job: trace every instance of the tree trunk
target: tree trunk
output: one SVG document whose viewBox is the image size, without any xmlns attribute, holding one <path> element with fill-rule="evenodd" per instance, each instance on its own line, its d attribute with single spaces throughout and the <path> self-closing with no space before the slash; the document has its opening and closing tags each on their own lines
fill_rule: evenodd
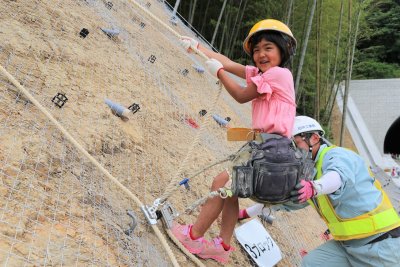
<svg viewBox="0 0 400 267">
<path fill-rule="evenodd" d="M 211 46 L 215 45 L 214 44 L 215 39 L 219 26 L 221 20 L 226 4 L 227 0 L 224 0 L 223 5 L 220 12 L 216 27 L 215 28 L 211 42 Z"/>
<path fill-rule="evenodd" d="M 293 0 L 290 0 L 289 2 L 289 6 L 287 11 L 286 22 L 285 20 L 286 25 L 290 26 L 288 25 L 290 25 L 290 20 L 293 7 Z"/>
<path fill-rule="evenodd" d="M 222 54 L 223 49 L 223 45 L 225 40 L 225 38 L 227 31 L 227 25 L 231 24 L 230 23 L 230 16 L 231 18 L 230 13 L 228 9 L 228 12 L 225 13 L 225 17 L 223 25 L 223 30 L 221 38 L 219 48 L 219 50 Z"/>
<path fill-rule="evenodd" d="M 342 117 L 340 134 L 339 145 L 342 146 L 344 141 L 345 122 L 347 111 L 348 90 L 351 77 L 350 76 L 350 70 L 351 52 L 351 48 L 350 50 L 351 44 L 351 33 L 352 35 L 351 26 L 352 22 L 351 21 L 351 5 L 352 1 L 350 0 L 349 0 L 348 5 L 348 46 L 347 61 L 346 76 L 343 101 Z"/>
<path fill-rule="evenodd" d="M 299 86 L 301 74 L 307 47 L 310 34 L 311 31 L 313 18 L 316 5 L 316 0 L 313 0 L 313 4 L 311 8 L 306 34 L 303 42 L 302 49 L 300 56 L 299 66 L 298 66 L 295 84 L 295 90 L 297 94 L 297 101 L 301 95 L 301 91 L 299 90 Z"/>
<path fill-rule="evenodd" d="M 322 1 L 324 0 L 320 0 L 319 5 L 317 2 L 317 17 L 316 24 L 317 22 L 316 33 L 316 82 L 315 87 L 316 85 L 315 91 L 316 89 L 315 96 L 315 101 L 314 118 L 318 121 L 320 120 L 319 116 L 320 112 L 320 90 L 321 78 L 320 69 L 321 71 L 320 62 L 320 52 L 321 54 L 320 47 L 321 28 L 322 6 Z"/>
<path fill-rule="evenodd" d="M 339 86 L 340 80 L 336 83 L 337 68 L 339 55 L 340 47 L 341 32 L 342 28 L 343 14 L 343 0 L 341 2 L 340 15 L 338 28 L 336 50 L 334 62 L 333 76 L 332 81 L 331 89 L 327 104 L 327 108 L 326 108 L 324 116 L 324 120 L 325 122 L 329 122 L 331 118 L 332 110 L 336 99 L 337 91 Z M 335 84 L 337 85 L 335 90 Z M 332 93 L 335 92 L 334 94 Z"/>
<path fill-rule="evenodd" d="M 302 33 L 301 38 L 299 37 L 300 35 L 297 37 L 297 53 L 298 55 L 299 48 L 302 47 L 303 47 L 304 37 L 307 27 L 307 21 L 308 20 L 304 19 L 303 25 L 301 33 Z M 308 0 L 307 2 L 307 6 L 305 9 L 304 15 L 302 17 L 306 18 L 309 13 L 310 5 L 310 1 Z M 297 69 L 295 68 L 294 63 L 293 61 L 292 64 L 293 76 L 295 76 L 295 73 L 297 78 L 298 67 L 297 65 Z M 300 97 L 296 98 L 299 99 Z M 300 62 L 300 61 L 301 60 L 297 61 Z M 296 90 L 296 87 L 295 88 Z"/>
<path fill-rule="evenodd" d="M 204 36 L 205 36 L 205 33 L 203 31 L 205 24 L 206 26 L 206 21 L 208 9 L 209 8 L 210 0 L 208 0 L 204 13 L 203 21 L 201 25 L 200 33 Z"/>
<path fill-rule="evenodd" d="M 323 100 L 321 100 L 321 104 L 323 105 L 322 109 L 324 109 L 324 112 L 327 107 L 328 96 L 329 92 L 328 88 L 330 88 L 330 78 L 331 60 L 331 51 L 329 46 L 327 49 L 328 56 L 327 57 L 327 61 L 325 73 L 325 82 L 322 88 L 322 90 Z M 325 118 L 323 117 L 325 113 L 324 113 L 321 118 L 321 119 Z"/>
<path fill-rule="evenodd" d="M 193 5 L 191 1 L 191 3 L 192 7 L 190 13 L 189 20 L 189 24 L 192 25 L 193 23 L 194 16 L 196 8 L 197 0 L 194 0 Z"/>
<path fill-rule="evenodd" d="M 243 0 L 241 0 L 239 4 L 238 12 L 236 14 L 235 21 L 232 28 L 231 29 L 230 34 L 231 32 L 225 52 L 225 56 L 226 54 L 229 58 L 229 56 L 232 46 L 232 42 L 234 41 L 233 37 L 235 36 L 235 32 L 237 24 L 238 24 L 238 20 L 240 13 L 241 7 Z"/>
<path fill-rule="evenodd" d="M 361 14 L 362 9 L 360 5 L 359 8 L 357 17 L 356 26 L 353 42 L 351 39 L 351 0 L 349 2 L 349 42 L 348 63 L 346 76 L 345 95 L 344 93 L 343 105 L 343 109 L 341 126 L 340 139 L 340 146 L 342 146 L 344 141 L 344 135 L 345 125 L 347 110 L 347 104 L 349 92 L 349 85 L 351 78 L 352 69 L 354 56 L 355 48 L 357 42 L 357 38 L 359 25 L 359 21 Z M 350 49 L 351 45 L 353 47 Z"/>
<path fill-rule="evenodd" d="M 230 46 L 229 57 L 231 57 L 234 50 L 235 45 L 235 41 L 237 38 L 239 31 L 239 26 L 238 28 L 234 33 L 234 37 L 232 39 Z M 244 0 L 243 9 L 242 7 L 241 12 L 239 20 L 237 24 L 238 25 L 242 25 L 243 18 L 247 3 L 248 3 L 248 0 Z"/>
<path fill-rule="evenodd" d="M 178 7 L 179 7 L 180 1 L 181 0 L 177 0 L 175 3 L 171 18 L 171 19 L 175 19 Z"/>
</svg>

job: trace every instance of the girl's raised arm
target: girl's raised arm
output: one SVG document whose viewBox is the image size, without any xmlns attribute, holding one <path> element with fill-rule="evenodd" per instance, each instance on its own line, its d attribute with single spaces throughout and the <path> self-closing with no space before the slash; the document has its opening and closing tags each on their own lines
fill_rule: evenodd
<svg viewBox="0 0 400 267">
<path fill-rule="evenodd" d="M 182 36 L 181 40 L 182 46 L 188 50 L 188 52 L 192 51 L 191 46 L 197 47 L 197 49 L 204 53 L 207 57 L 216 59 L 220 62 L 221 62 L 225 70 L 233 74 L 242 78 L 246 78 L 245 70 L 245 66 L 241 64 L 235 62 L 230 59 L 224 55 L 219 53 L 217 53 L 201 45 L 200 45 L 198 41 L 190 37 Z"/>
</svg>

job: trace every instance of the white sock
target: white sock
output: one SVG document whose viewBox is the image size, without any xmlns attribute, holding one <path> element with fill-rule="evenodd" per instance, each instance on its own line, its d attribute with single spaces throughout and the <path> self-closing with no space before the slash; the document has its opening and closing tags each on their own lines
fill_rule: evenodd
<svg viewBox="0 0 400 267">
<path fill-rule="evenodd" d="M 246 211 L 249 216 L 249 217 L 253 217 L 259 215 L 263 214 L 262 213 L 262 209 L 263 211 L 264 204 L 258 203 L 256 204 L 254 204 L 254 205 L 247 208 L 246 207 Z"/>
</svg>

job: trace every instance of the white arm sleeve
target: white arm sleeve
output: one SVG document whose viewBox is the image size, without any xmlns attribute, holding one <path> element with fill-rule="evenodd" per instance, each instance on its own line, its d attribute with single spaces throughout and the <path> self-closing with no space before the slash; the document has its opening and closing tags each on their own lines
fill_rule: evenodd
<svg viewBox="0 0 400 267">
<path fill-rule="evenodd" d="M 330 171 L 322 176 L 321 178 L 315 181 L 313 181 L 314 189 L 316 190 L 317 194 L 317 195 L 321 195 L 330 194 L 334 192 L 340 188 L 342 184 L 342 182 L 339 173 L 335 171 Z"/>
</svg>

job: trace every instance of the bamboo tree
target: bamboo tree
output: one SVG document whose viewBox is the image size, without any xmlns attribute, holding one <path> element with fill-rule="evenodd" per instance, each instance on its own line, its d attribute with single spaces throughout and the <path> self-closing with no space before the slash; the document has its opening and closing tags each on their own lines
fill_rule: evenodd
<svg viewBox="0 0 400 267">
<path fill-rule="evenodd" d="M 351 0 L 349 2 L 349 42 L 348 63 L 346 75 L 345 94 L 344 93 L 343 105 L 342 120 L 341 124 L 340 141 L 340 146 L 342 146 L 344 141 L 344 130 L 346 118 L 347 110 L 347 106 L 349 91 L 349 84 L 351 79 L 351 75 L 353 63 L 355 47 L 357 42 L 357 37 L 359 24 L 359 20 L 361 15 L 361 10 L 362 10 L 361 6 L 359 7 L 356 24 L 356 27 L 353 41 L 351 38 Z M 352 49 L 350 49 L 350 48 L 352 44 Z"/>
<path fill-rule="evenodd" d="M 227 30 L 227 25 L 229 25 L 230 24 L 231 10 L 230 11 L 229 7 L 225 13 L 225 17 L 223 25 L 223 30 L 220 42 L 219 51 L 223 52 L 222 51 L 224 42 Z"/>
<path fill-rule="evenodd" d="M 303 24 L 302 30 L 301 33 L 301 39 L 299 36 L 297 39 L 297 52 L 301 46 L 302 47 L 303 47 L 304 37 L 304 33 L 306 32 L 307 26 L 307 22 L 309 22 L 305 19 L 304 19 Z M 307 2 L 307 6 L 305 9 L 304 15 L 302 15 L 302 17 L 305 18 L 308 16 L 309 12 L 310 5 L 310 1 L 308 0 Z M 296 76 L 297 74 L 297 70 L 295 66 L 293 61 L 293 71 L 296 71 Z M 300 62 L 299 60 L 298 62 Z M 300 98 L 299 96 L 298 98 Z M 297 67 L 298 69 L 298 66 Z"/>
<path fill-rule="evenodd" d="M 171 18 L 171 19 L 175 19 L 176 15 L 180 2 L 180 0 L 177 0 L 175 3 Z"/>
<path fill-rule="evenodd" d="M 320 120 L 319 116 L 320 110 L 320 83 L 321 77 L 320 71 L 321 67 L 320 56 L 321 51 L 320 50 L 321 25 L 322 9 L 322 0 L 321 0 L 319 5 L 317 2 L 317 13 L 316 42 L 316 74 L 315 95 L 314 102 L 315 100 L 314 118 L 318 121 Z"/>
<path fill-rule="evenodd" d="M 208 0 L 206 6 L 205 10 L 203 14 L 203 20 L 201 25 L 200 34 L 201 32 L 204 37 L 204 33 L 203 31 L 204 27 L 206 24 L 206 20 L 209 6 L 210 2 L 210 0 Z"/>
<path fill-rule="evenodd" d="M 330 89 L 328 92 L 328 88 L 330 88 L 330 83 L 329 85 L 330 79 L 331 60 L 331 53 L 330 46 L 328 46 L 327 51 L 327 60 L 325 72 L 325 82 L 322 88 L 323 90 L 322 94 L 323 96 L 323 100 L 321 100 L 321 102 L 323 106 L 324 112 L 327 106 L 328 96 Z M 324 114 L 323 113 L 321 119 L 323 119 Z M 330 43 L 328 39 L 328 44 Z"/>
<path fill-rule="evenodd" d="M 328 98 L 327 107 L 325 110 L 324 119 L 325 122 L 329 122 L 331 118 L 332 110 L 336 99 L 337 91 L 339 86 L 339 82 L 336 82 L 337 68 L 339 55 L 340 47 L 341 34 L 343 17 L 343 13 L 344 7 L 343 0 L 341 2 L 340 10 L 340 14 L 338 27 L 337 36 L 336 51 L 334 61 L 334 65 L 332 83 L 330 93 Z M 335 88 L 335 84 L 337 84 L 336 89 Z M 335 92 L 334 94 L 332 93 Z"/>
<path fill-rule="evenodd" d="M 299 98 L 301 95 L 301 91 L 299 90 L 299 86 L 301 74 L 307 47 L 310 34 L 311 31 L 313 18 L 317 0 L 313 0 L 313 4 L 312 4 L 309 17 L 308 24 L 304 39 L 303 38 L 302 50 L 300 55 L 300 59 L 297 71 L 296 79 L 295 84 L 295 90 L 297 94 L 297 102 Z"/>
<path fill-rule="evenodd" d="M 227 52 L 230 46 L 229 42 L 230 38 L 228 37 L 233 35 L 231 32 L 232 27 L 233 29 L 232 22 L 236 8 L 235 9 L 234 3 L 231 4 L 233 5 L 228 5 L 227 9 L 225 13 L 224 28 L 223 35 L 222 39 L 220 43 L 220 51 L 224 51 L 224 54 L 227 55 Z M 233 2 L 235 2 L 230 0 L 229 2 Z"/>
<path fill-rule="evenodd" d="M 340 134 L 339 145 L 342 146 L 343 144 L 346 115 L 347 113 L 347 109 L 348 91 L 350 79 L 350 70 L 351 52 L 351 48 L 350 50 L 351 44 L 351 33 L 352 35 L 351 28 L 351 0 L 349 0 L 348 9 L 348 46 L 346 75 L 345 86 L 344 91 L 345 89 L 343 100 L 342 117 Z"/>
<path fill-rule="evenodd" d="M 191 24 L 190 20 L 192 16 L 192 10 L 193 4 L 193 0 L 190 0 L 189 5 L 189 10 L 188 8 L 189 12 L 187 19 L 187 20 L 189 23 L 190 24 Z"/>
<path fill-rule="evenodd" d="M 219 25 L 221 21 L 222 16 L 227 2 L 227 0 L 224 0 L 223 5 L 221 9 L 217 23 L 215 28 L 211 42 L 211 46 L 215 45 L 214 44 L 215 39 L 219 26 Z"/>
<path fill-rule="evenodd" d="M 235 32 L 237 25 L 239 16 L 241 12 L 240 13 L 241 8 L 240 10 L 243 0 L 240 0 L 238 11 L 236 13 L 235 22 L 234 20 L 233 27 L 230 28 L 232 29 L 231 32 L 230 37 L 227 45 L 225 53 L 229 57 L 231 49 L 233 45 L 232 44 L 234 41 Z"/>
<path fill-rule="evenodd" d="M 239 31 L 239 26 L 234 32 L 234 36 L 230 42 L 230 47 L 228 56 L 229 55 L 231 57 L 233 53 L 235 44 L 235 42 L 237 39 L 237 38 Z M 244 13 L 245 12 L 248 1 L 249 0 L 244 0 L 243 7 L 241 10 L 239 5 L 240 15 L 240 17 L 237 23 L 234 24 L 237 25 L 242 25 L 242 24 Z"/>
<path fill-rule="evenodd" d="M 293 6 L 293 0 L 290 0 L 289 2 L 289 6 L 287 12 L 286 21 L 285 21 L 288 26 L 290 25 L 290 20 L 292 12 Z"/>
<path fill-rule="evenodd" d="M 193 4 L 191 0 L 191 5 L 189 17 L 189 24 L 192 25 L 193 23 L 194 16 L 196 8 L 197 0 L 194 0 Z"/>
</svg>

